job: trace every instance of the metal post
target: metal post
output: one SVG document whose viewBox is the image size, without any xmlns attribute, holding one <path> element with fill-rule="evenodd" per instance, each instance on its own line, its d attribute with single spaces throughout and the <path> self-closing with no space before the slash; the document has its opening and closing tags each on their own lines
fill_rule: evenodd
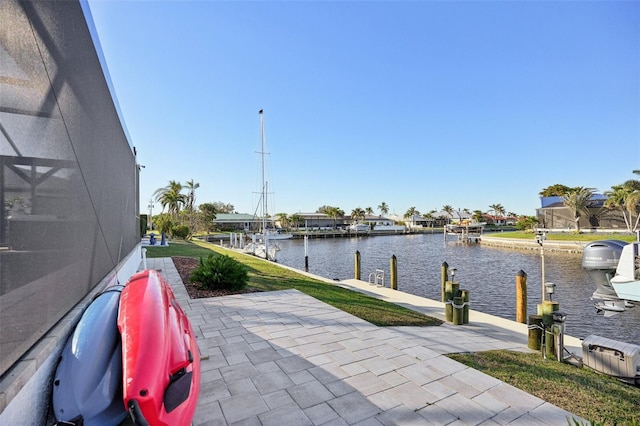
<svg viewBox="0 0 640 426">
<path fill-rule="evenodd" d="M 305 257 L 304 255 L 305 262 L 304 260 L 305 265 L 305 269 L 307 272 L 309 268 L 308 255 L 308 235 L 304 235 L 304 249 Z"/>
</svg>

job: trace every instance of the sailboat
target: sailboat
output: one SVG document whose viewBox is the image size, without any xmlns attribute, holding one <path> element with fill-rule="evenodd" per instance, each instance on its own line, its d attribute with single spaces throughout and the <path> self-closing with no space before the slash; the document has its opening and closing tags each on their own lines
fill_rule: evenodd
<svg viewBox="0 0 640 426">
<path fill-rule="evenodd" d="M 280 249 L 275 240 L 290 239 L 294 235 L 271 228 L 267 227 L 268 207 L 267 199 L 268 197 L 268 183 L 265 178 L 265 165 L 264 156 L 267 154 L 265 150 L 265 137 L 263 111 L 262 108 L 259 112 L 260 120 L 261 142 L 261 149 L 259 153 L 261 156 L 261 172 L 262 184 L 259 205 L 256 210 L 261 209 L 260 215 L 261 219 L 260 232 L 251 235 L 252 241 L 245 247 L 245 251 L 268 260 L 277 261 L 276 254 Z"/>
</svg>

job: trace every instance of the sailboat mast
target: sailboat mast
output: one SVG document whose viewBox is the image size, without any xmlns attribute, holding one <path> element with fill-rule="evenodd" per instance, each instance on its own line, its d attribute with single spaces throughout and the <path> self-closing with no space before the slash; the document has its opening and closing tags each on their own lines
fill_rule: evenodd
<svg viewBox="0 0 640 426">
<path fill-rule="evenodd" d="M 265 137 L 264 126 L 263 111 L 262 108 L 259 112 L 260 120 L 261 142 L 261 166 L 262 188 L 262 228 L 263 239 L 265 247 L 265 258 L 269 261 L 268 248 L 268 242 L 266 221 L 267 209 L 267 190 L 265 176 L 265 164 L 264 160 L 265 150 Z"/>
</svg>

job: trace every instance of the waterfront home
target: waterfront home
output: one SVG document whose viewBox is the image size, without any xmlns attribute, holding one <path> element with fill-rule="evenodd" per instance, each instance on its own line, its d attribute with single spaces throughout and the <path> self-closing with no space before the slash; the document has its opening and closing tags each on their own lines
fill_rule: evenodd
<svg viewBox="0 0 640 426">
<path fill-rule="evenodd" d="M 249 214 L 231 213 L 233 214 L 217 214 L 213 222 L 217 230 L 234 231 L 246 231 L 244 232 L 256 231 L 260 229 L 262 225 L 262 218 Z M 273 227 L 275 223 L 273 219 L 267 218 L 267 227 Z"/>
<path fill-rule="evenodd" d="M 333 229 L 336 227 L 345 228 L 347 222 L 348 216 L 332 218 L 328 214 L 313 212 L 315 213 L 304 213 L 300 212 L 294 214 L 302 219 L 299 223 L 299 229 L 304 230 L 304 229 L 315 230 L 324 230 Z"/>
<path fill-rule="evenodd" d="M 596 230 L 601 229 L 626 231 L 627 227 L 620 211 L 603 207 L 607 197 L 601 194 L 593 194 L 587 208 L 589 215 L 582 215 L 579 219 L 579 224 L 581 229 L 589 229 Z M 552 196 L 550 197 L 540 197 L 541 203 L 541 207 L 536 210 L 539 226 L 547 229 L 566 230 L 570 230 L 575 229 L 575 220 L 572 210 L 565 206 L 562 196 Z"/>
</svg>

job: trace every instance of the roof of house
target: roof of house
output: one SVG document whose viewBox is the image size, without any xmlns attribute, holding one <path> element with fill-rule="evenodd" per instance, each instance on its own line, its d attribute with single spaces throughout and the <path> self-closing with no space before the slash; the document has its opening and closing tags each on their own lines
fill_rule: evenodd
<svg viewBox="0 0 640 426">
<path fill-rule="evenodd" d="M 250 214 L 237 214 L 239 213 L 227 214 L 221 213 L 216 215 L 216 219 L 213 221 L 222 222 L 238 222 L 236 221 L 249 222 L 254 221 L 260 219 L 255 216 Z"/>
<path fill-rule="evenodd" d="M 303 218 L 305 218 L 324 219 L 324 218 L 328 219 L 331 217 L 326 214 L 322 213 L 315 212 L 311 213 L 296 212 L 298 213 L 294 213 L 294 214 Z"/>
</svg>

